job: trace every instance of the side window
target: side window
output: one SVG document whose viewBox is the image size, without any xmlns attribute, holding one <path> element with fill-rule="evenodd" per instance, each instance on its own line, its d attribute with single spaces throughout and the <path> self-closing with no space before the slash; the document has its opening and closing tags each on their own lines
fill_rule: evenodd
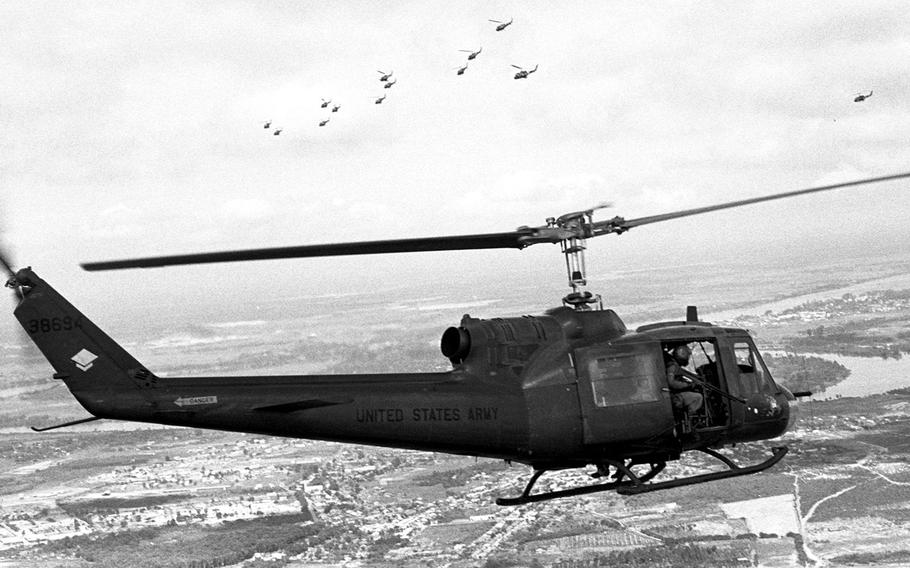
<svg viewBox="0 0 910 568">
<path fill-rule="evenodd" d="M 660 391 L 659 380 L 663 378 L 664 371 L 657 364 L 654 357 L 648 353 L 630 353 L 591 358 L 588 363 L 588 370 L 591 381 L 595 405 L 599 407 L 605 407 L 629 404 L 652 402 L 660 399 Z"/>
<path fill-rule="evenodd" d="M 765 392 L 771 392 L 775 390 L 774 386 L 769 374 L 760 358 L 755 352 L 753 347 L 749 343 L 740 342 L 734 344 L 734 353 L 737 367 L 739 371 L 741 384 L 746 394 Z"/>
</svg>

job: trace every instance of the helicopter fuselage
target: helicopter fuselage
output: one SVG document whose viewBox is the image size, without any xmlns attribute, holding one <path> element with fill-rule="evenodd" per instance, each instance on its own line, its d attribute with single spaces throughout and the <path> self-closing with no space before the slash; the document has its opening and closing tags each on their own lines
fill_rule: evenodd
<svg viewBox="0 0 910 568">
<path fill-rule="evenodd" d="M 464 316 L 459 327 L 448 328 L 442 338 L 442 352 L 453 364 L 452 371 L 433 373 L 240 377 L 156 377 L 31 271 L 25 268 L 18 276 L 25 292 L 15 315 L 83 407 L 96 417 L 500 458 L 548 469 L 578 467 L 608 459 L 674 460 L 686 449 L 771 438 L 784 433 L 791 419 L 789 392 L 772 381 L 746 331 L 695 322 L 655 324 L 630 333 L 613 310 L 577 311 L 560 307 L 544 315 L 485 320 Z M 662 359 L 665 345 L 682 341 L 708 345 L 711 355 L 699 370 L 716 389 L 745 401 L 741 403 L 705 394 L 705 419 L 696 430 L 698 439 L 681 438 Z"/>
</svg>

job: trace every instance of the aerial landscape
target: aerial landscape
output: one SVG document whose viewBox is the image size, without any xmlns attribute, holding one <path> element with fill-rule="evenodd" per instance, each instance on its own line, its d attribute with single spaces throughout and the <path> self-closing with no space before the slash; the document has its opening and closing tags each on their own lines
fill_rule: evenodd
<svg viewBox="0 0 910 568">
<path fill-rule="evenodd" d="M 11 2 L 0 7 L 0 66 L 9 71 L 0 91 L 0 248 L 9 299 L 0 327 L 0 567 L 112 568 L 511 567 L 672 567 L 907 566 L 910 562 L 910 261 L 906 224 L 910 203 L 906 53 L 910 11 L 900 3 L 775 5 L 501 2 L 314 5 L 231 1 L 217 4 L 51 5 Z"/>
<path fill-rule="evenodd" d="M 792 451 L 779 466 L 755 476 L 631 497 L 603 494 L 507 508 L 495 506 L 494 498 L 521 490 L 528 468 L 493 460 L 241 434 L 107 422 L 40 434 L 27 429 L 83 416 L 68 392 L 41 371 L 40 355 L 13 343 L 4 348 L 0 555 L 10 566 L 345 566 L 600 566 L 621 565 L 790 566 L 804 563 L 902 565 L 910 559 L 910 472 L 906 436 L 910 423 L 910 344 L 910 260 L 868 260 L 864 270 L 838 278 L 839 287 L 820 292 L 813 284 L 794 277 L 790 308 L 769 311 L 766 306 L 789 303 L 774 291 L 725 323 L 748 327 L 757 338 L 776 379 L 796 390 L 813 390 L 814 396 L 801 404 L 799 423 L 785 437 L 762 445 L 789 444 Z M 343 372 L 384 372 L 406 365 L 428 368 L 448 365 L 420 322 L 456 317 L 460 307 L 447 306 L 449 297 L 427 298 L 409 310 L 397 309 L 395 294 L 363 297 L 361 335 L 313 323 L 320 317 L 285 322 L 284 341 L 264 348 L 256 338 L 257 322 L 214 322 L 143 339 L 144 353 L 162 373 L 192 372 L 205 360 L 216 369 L 232 367 L 263 374 L 292 365 Z M 828 394 L 857 380 L 843 360 L 903 365 L 886 380 L 853 398 Z M 406 328 L 393 335 L 373 331 L 392 308 Z M 553 490 L 584 481 L 584 472 L 569 472 L 546 479 Z M 675 477 L 704 466 L 704 460 L 686 458 L 670 466 Z M 396 358 L 377 357 L 379 343 Z M 818 339 L 819 328 L 832 330 L 824 343 Z M 185 360 L 166 362 L 178 348 Z M 518 295 L 496 303 L 531 301 Z M 670 308 L 658 306 L 649 319 Z M 358 353 L 341 360 L 338 352 Z"/>
</svg>

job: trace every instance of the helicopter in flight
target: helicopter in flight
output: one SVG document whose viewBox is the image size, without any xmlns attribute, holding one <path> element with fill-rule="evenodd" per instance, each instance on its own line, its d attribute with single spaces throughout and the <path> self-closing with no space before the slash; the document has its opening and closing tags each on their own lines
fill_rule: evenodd
<svg viewBox="0 0 910 568">
<path fill-rule="evenodd" d="M 526 78 L 532 73 L 536 72 L 538 68 L 537 64 L 533 69 L 529 70 L 525 70 L 525 69 L 519 66 L 513 64 L 512 66 L 519 70 L 519 72 L 515 74 L 514 79 L 521 79 Z"/>
<path fill-rule="evenodd" d="M 873 95 L 873 91 L 871 89 L 868 94 L 864 94 L 860 93 L 856 95 L 853 101 L 856 102 L 860 102 L 864 101 Z"/>
<path fill-rule="evenodd" d="M 322 102 L 320 106 L 322 108 L 327 108 L 332 101 L 330 100 L 332 99 L 325 100 L 327 99 L 322 99 Z"/>
<path fill-rule="evenodd" d="M 331 110 L 332 113 L 335 113 L 339 111 L 341 107 L 340 105 L 334 105 Z"/>
<path fill-rule="evenodd" d="M 319 127 L 323 127 L 328 124 L 328 122 L 331 120 L 327 118 L 319 122 Z"/>
<path fill-rule="evenodd" d="M 457 70 L 456 73 L 458 75 L 463 75 L 468 68 L 468 63 L 465 63 L 465 65 L 460 67 L 454 68 Z"/>
<path fill-rule="evenodd" d="M 470 61 L 476 59 L 477 56 L 481 53 L 483 48 L 481 46 L 481 48 L 475 51 L 471 50 L 458 50 L 460 51 L 469 53 L 468 57 L 467 55 L 467 60 Z"/>
<path fill-rule="evenodd" d="M 381 75 L 380 79 L 379 79 L 381 82 L 385 82 L 389 80 L 393 73 L 393 72 L 386 73 L 382 71 L 378 71 Z"/>
<path fill-rule="evenodd" d="M 382 104 L 382 103 L 385 99 L 387 96 L 387 94 L 383 94 L 383 95 L 375 99 L 374 103 L 378 105 L 378 104 Z"/>
<path fill-rule="evenodd" d="M 282 130 L 281 128 L 277 128 L 273 133 L 274 136 L 277 136 L 281 134 Z"/>
<path fill-rule="evenodd" d="M 266 129 L 270 128 L 272 122 L 273 121 L 269 120 L 265 122 L 264 123 L 263 128 Z"/>
<path fill-rule="evenodd" d="M 393 85 L 397 83 L 397 79 L 395 80 L 387 81 L 384 86 L 385 89 L 390 89 Z"/>
<path fill-rule="evenodd" d="M 775 194 L 639 218 L 594 220 L 595 208 L 548 218 L 544 225 L 494 233 L 323 244 L 162 256 L 84 263 L 82 268 L 91 271 L 273 259 L 481 249 L 523 249 L 536 244 L 559 244 L 565 259 L 570 291 L 559 305 L 540 315 L 484 319 L 466 316 L 442 333 L 440 348 L 452 369 L 442 372 L 322 375 L 160 377 L 142 364 L 29 267 L 15 270 L 5 257 L 3 262 L 17 305 L 13 313 L 60 379 L 92 417 L 33 429 L 40 432 L 103 419 L 132 421 L 468 455 L 500 459 L 529 465 L 534 471 L 521 494 L 495 500 L 500 505 L 516 505 L 606 491 L 636 494 L 758 473 L 778 463 L 789 450 L 775 446 L 762 461 L 743 466 L 717 449 L 778 437 L 796 422 L 797 398 L 811 393 L 793 393 L 773 380 L 748 331 L 701 321 L 694 306 L 687 309 L 685 320 L 657 322 L 630 330 L 615 311 L 604 308 L 601 298 L 587 290 L 585 252 L 589 238 L 624 233 L 641 226 L 768 201 L 910 177 L 905 173 Z M 668 355 L 683 346 L 688 347 L 693 357 L 678 371 L 704 403 L 689 413 L 676 408 L 667 373 Z M 658 481 L 667 464 L 689 452 L 700 452 L 716 458 L 726 469 Z M 595 466 L 594 483 L 533 493 L 536 482 L 546 472 Z"/>
<path fill-rule="evenodd" d="M 495 29 L 497 32 L 505 30 L 507 27 L 513 23 L 513 19 L 511 19 L 507 22 L 503 22 L 496 20 L 491 19 L 488 21 L 499 24 Z"/>
</svg>

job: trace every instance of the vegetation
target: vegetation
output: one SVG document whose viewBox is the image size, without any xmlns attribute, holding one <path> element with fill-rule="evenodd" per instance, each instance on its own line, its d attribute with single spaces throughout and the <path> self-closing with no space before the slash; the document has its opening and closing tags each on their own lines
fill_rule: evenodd
<svg viewBox="0 0 910 568">
<path fill-rule="evenodd" d="M 694 566 L 723 566 L 727 567 L 752 566 L 751 549 L 748 544 L 718 546 L 687 543 L 657 547 L 648 547 L 629 550 L 615 551 L 590 558 L 565 560 L 553 564 L 553 568 L 586 568 L 619 567 L 680 568 L 690 568 Z"/>
<path fill-rule="evenodd" d="M 120 568 L 124 566 L 139 568 L 165 568 L 218 567 L 239 563 L 257 554 L 292 549 L 308 539 L 318 538 L 323 531 L 331 531 L 320 524 L 301 524 L 309 517 L 304 515 L 270 516 L 262 519 L 229 522 L 217 527 L 206 528 L 178 526 L 150 528 L 105 535 L 73 537 L 50 543 L 43 548 L 46 553 L 68 553 L 92 563 L 98 568 Z"/>
<path fill-rule="evenodd" d="M 442 470 L 420 475 L 414 477 L 413 481 L 416 485 L 423 486 L 430 486 L 441 485 L 446 489 L 462 486 L 466 484 L 474 477 L 480 474 L 501 472 L 509 466 L 502 461 L 487 461 L 472 466 L 458 469 Z"/>
<path fill-rule="evenodd" d="M 810 391 L 814 393 L 820 392 L 835 385 L 848 377 L 850 373 L 849 369 L 840 363 L 818 357 L 790 354 L 779 356 L 765 354 L 763 358 L 775 380 L 787 387 L 792 391 Z"/>
<path fill-rule="evenodd" d="M 904 353 L 910 353 L 910 337 L 907 337 L 907 332 L 887 333 L 876 331 L 876 327 L 881 324 L 883 320 L 868 320 L 836 325 L 823 325 L 805 330 L 801 335 L 788 337 L 787 340 L 790 350 L 820 353 L 833 353 L 850 356 L 891 358 L 900 359 Z"/>
<path fill-rule="evenodd" d="M 910 561 L 910 550 L 901 550 L 874 552 L 865 552 L 851 553 L 834 557 L 830 559 L 832 563 L 838 564 L 855 565 L 862 565 L 881 564 L 886 563 L 894 565 L 907 565 Z"/>
</svg>

